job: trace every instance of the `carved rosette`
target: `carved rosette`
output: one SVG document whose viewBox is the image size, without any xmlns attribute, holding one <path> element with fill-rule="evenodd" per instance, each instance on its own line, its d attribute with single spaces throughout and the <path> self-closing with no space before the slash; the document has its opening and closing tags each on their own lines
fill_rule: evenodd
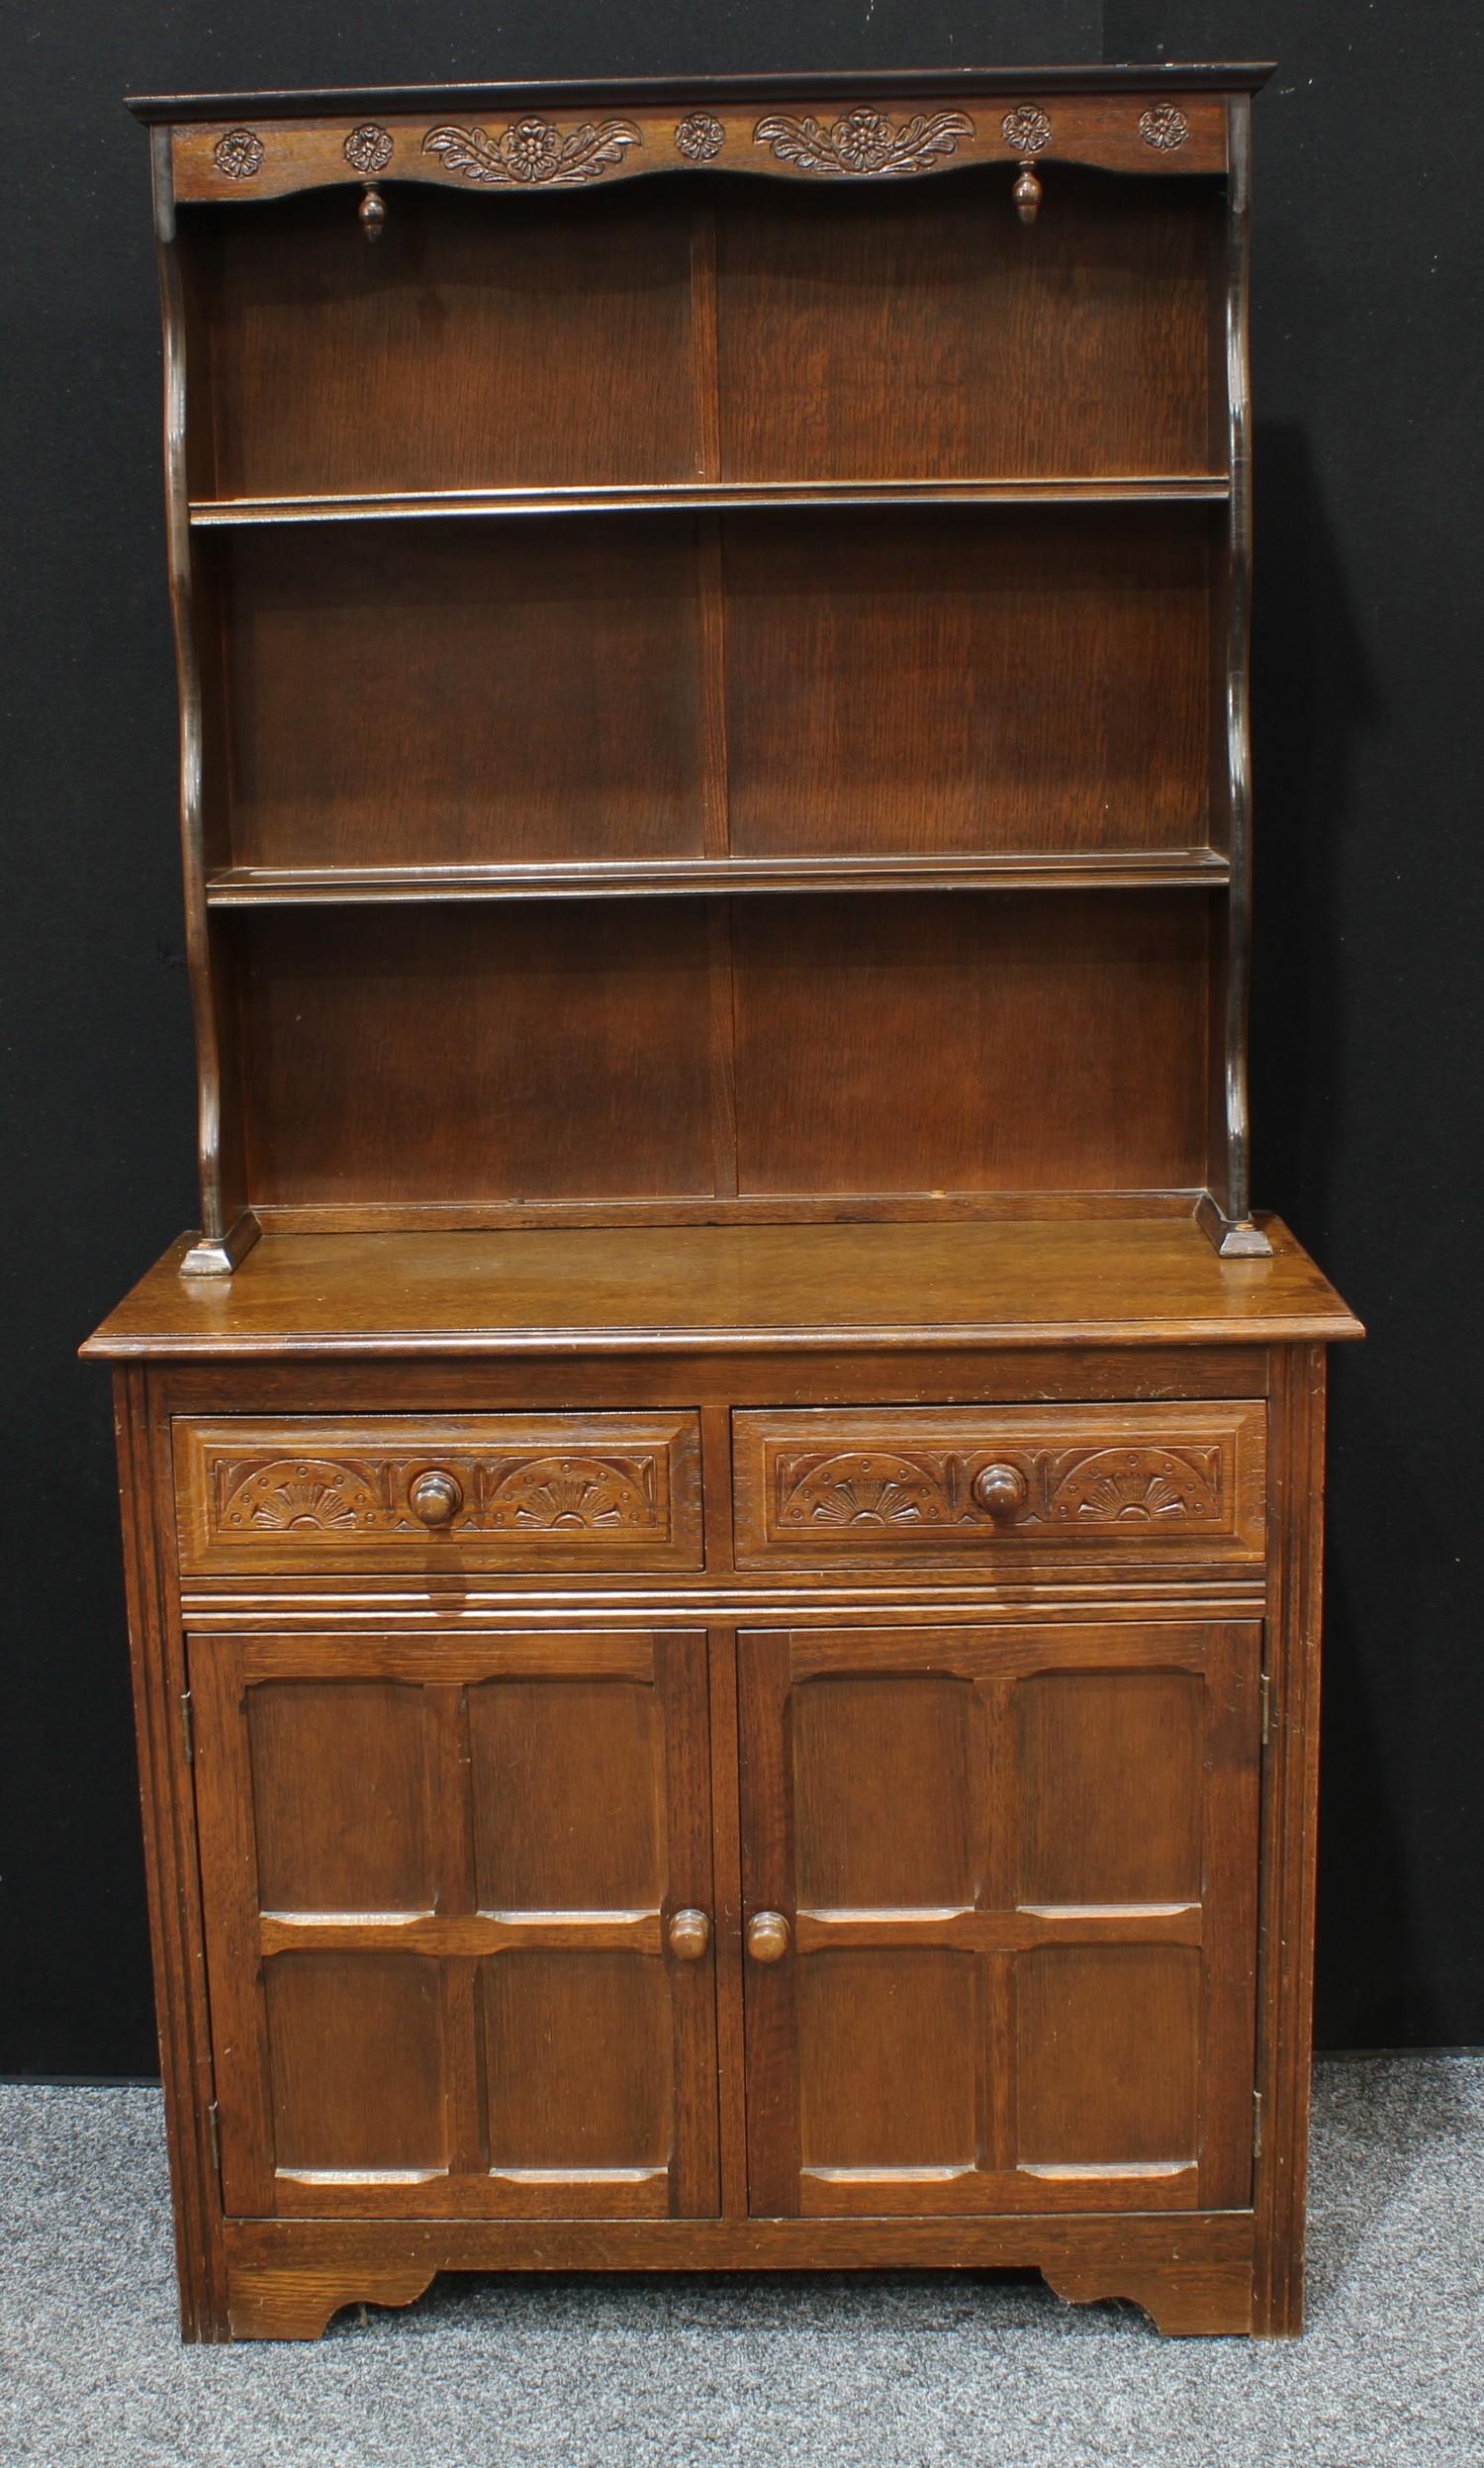
<svg viewBox="0 0 1484 2468">
<path fill-rule="evenodd" d="M 769 146 L 777 160 L 795 164 L 800 171 L 847 177 L 901 175 L 923 171 L 957 152 L 960 139 L 974 137 L 974 123 L 962 112 L 941 113 L 930 118 L 918 115 L 899 125 L 874 109 L 859 106 L 825 128 L 816 118 L 772 115 L 755 124 L 754 143 Z"/>
<path fill-rule="evenodd" d="M 1145 143 L 1157 151 L 1173 151 L 1184 144 L 1189 135 L 1189 122 L 1184 112 L 1169 102 L 1160 102 L 1147 108 L 1140 117 L 1139 130 Z"/>
<path fill-rule="evenodd" d="M 219 171 L 232 180 L 244 180 L 254 177 L 261 168 L 265 151 L 263 142 L 253 131 L 239 127 L 227 132 L 218 139 L 213 148 L 213 159 Z"/>
<path fill-rule="evenodd" d="M 675 143 L 678 151 L 689 161 L 696 163 L 710 161 L 720 150 L 725 141 L 725 131 L 720 121 L 707 112 L 697 111 L 689 115 L 678 124 L 675 133 Z"/>
<path fill-rule="evenodd" d="M 444 126 L 428 131 L 422 142 L 421 152 L 439 157 L 446 168 L 475 183 L 506 186 L 563 186 L 589 182 L 622 159 L 627 148 L 644 143 L 640 130 L 631 122 L 615 119 L 563 132 L 554 124 L 533 116 L 514 124 L 493 137 L 481 129 Z"/>
<path fill-rule="evenodd" d="M 1052 122 L 1045 112 L 1030 104 L 1021 104 L 1005 115 L 1001 125 L 1003 139 L 1016 154 L 1023 158 L 1036 156 L 1048 145 L 1052 135 Z"/>
<path fill-rule="evenodd" d="M 383 172 L 392 159 L 394 142 L 390 133 L 376 124 L 363 124 L 348 134 L 343 146 L 344 158 L 351 168 L 363 176 L 369 177 Z"/>
</svg>

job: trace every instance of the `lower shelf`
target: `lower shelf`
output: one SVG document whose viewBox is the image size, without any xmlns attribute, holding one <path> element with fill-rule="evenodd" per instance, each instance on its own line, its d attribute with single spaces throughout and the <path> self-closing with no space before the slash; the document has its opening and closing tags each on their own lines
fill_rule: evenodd
<svg viewBox="0 0 1484 2468">
<path fill-rule="evenodd" d="M 1282 2335 L 1297 2325 L 1259 2319 L 1254 2293 L 1254 2221 L 1250 2213 L 1207 2213 L 1164 2218 L 822 2223 L 788 2220 L 620 2223 L 353 2223 L 231 2221 L 226 2225 L 227 2318 L 206 2334 L 233 2338 L 318 2338 L 340 2308 L 351 2303 L 410 2305 L 444 2271 L 708 2271 L 881 2268 L 1038 2269 L 1068 2303 L 1122 2298 L 1142 2306 L 1166 2335 L 1227 2334 Z"/>
</svg>

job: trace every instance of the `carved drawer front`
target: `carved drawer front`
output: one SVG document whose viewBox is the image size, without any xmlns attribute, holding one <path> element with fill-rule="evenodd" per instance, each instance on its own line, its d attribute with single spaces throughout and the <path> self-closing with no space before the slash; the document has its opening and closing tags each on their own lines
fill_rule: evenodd
<svg viewBox="0 0 1484 2468">
<path fill-rule="evenodd" d="M 1024 1561 L 1050 1553 L 1182 1556 L 1194 1560 L 1260 1557 L 1264 1540 L 1265 1409 L 1260 1402 L 739 1412 L 733 1419 L 738 1566 L 892 1566 Z"/>
<path fill-rule="evenodd" d="M 174 1449 L 181 1564 L 185 1572 L 263 1572 L 369 1567 L 422 1573 L 530 1568 L 695 1568 L 702 1565 L 698 1426 L 696 1414 L 495 1415 L 448 1418 L 233 1418 L 176 1421 Z"/>
</svg>

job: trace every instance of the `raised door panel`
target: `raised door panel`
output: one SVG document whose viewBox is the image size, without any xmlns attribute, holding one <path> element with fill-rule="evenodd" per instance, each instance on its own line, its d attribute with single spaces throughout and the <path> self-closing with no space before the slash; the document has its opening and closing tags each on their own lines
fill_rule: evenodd
<svg viewBox="0 0 1484 2468">
<path fill-rule="evenodd" d="M 1244 2207 L 1251 2198 L 1260 1630 L 1221 1625 L 1060 1626 L 750 1634 L 740 1644 L 745 1910 L 781 1913 L 788 1934 L 782 1957 L 746 1963 L 749 2181 L 754 2214 L 814 2217 Z"/>
<path fill-rule="evenodd" d="M 717 2198 L 714 1982 L 709 1946 L 688 1958 L 673 1946 L 668 1922 L 679 1908 L 712 1908 L 703 1638 L 567 1634 L 375 1641 L 287 1636 L 193 1640 L 190 1666 L 224 2194 L 234 2216 L 628 2218 L 715 2214 Z"/>
</svg>

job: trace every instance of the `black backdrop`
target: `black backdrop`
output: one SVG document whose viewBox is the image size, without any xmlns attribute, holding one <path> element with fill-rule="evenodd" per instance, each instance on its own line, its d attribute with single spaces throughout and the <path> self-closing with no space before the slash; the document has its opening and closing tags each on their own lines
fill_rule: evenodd
<svg viewBox="0 0 1484 2468">
<path fill-rule="evenodd" d="M 1273 5 L 976 5 L 974 0 L 544 0 L 539 10 L 465 0 L 360 0 L 352 16 L 318 0 L 204 10 L 198 0 L 8 0 L 0 82 L 4 172 L 0 517 L 13 556 L 0 618 L 0 776 L 8 888 L 0 912 L 7 1090 L 5 1575 L 12 1605 L 0 1641 L 0 2073 L 147 2073 L 154 2056 L 105 1376 L 72 1360 L 75 1344 L 193 1213 L 190 1036 L 176 869 L 173 682 L 162 548 L 156 318 L 143 139 L 120 107 L 124 91 L 636 73 L 953 65 L 1044 59 L 1278 57 L 1256 114 L 1257 735 L 1258 938 L 1253 1009 L 1255 1190 L 1315 1251 L 1373 1333 L 1335 1362 L 1319 1989 L 1320 2043 L 1335 2046 L 1484 2041 L 1484 1902 L 1477 1776 L 1484 1722 L 1484 1562 L 1468 1413 L 1481 1384 L 1474 1245 L 1484 1224 L 1479 759 L 1480 284 L 1474 157 L 1484 111 L 1484 20 L 1455 0 L 1273 0 Z"/>
</svg>

